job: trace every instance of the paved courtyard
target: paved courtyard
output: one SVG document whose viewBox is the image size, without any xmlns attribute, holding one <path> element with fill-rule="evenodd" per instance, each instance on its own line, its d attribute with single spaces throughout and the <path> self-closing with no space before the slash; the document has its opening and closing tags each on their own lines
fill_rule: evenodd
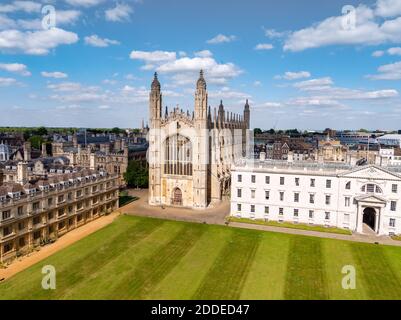
<svg viewBox="0 0 401 320">
<path fill-rule="evenodd" d="M 148 190 L 140 190 L 132 189 L 128 191 L 130 196 L 134 196 L 139 198 L 139 200 L 133 202 L 121 208 L 120 212 L 124 214 L 129 214 L 139 216 L 153 217 L 165 219 L 212 224 L 224 224 L 225 220 L 225 217 L 229 215 L 230 207 L 229 201 L 222 202 L 211 208 L 204 210 L 195 210 L 186 208 L 159 206 L 150 206 L 148 203 Z"/>
</svg>

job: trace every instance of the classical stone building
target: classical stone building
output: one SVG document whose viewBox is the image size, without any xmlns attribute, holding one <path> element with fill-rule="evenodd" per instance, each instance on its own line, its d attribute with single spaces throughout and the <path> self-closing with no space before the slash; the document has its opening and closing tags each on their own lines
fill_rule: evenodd
<svg viewBox="0 0 401 320">
<path fill-rule="evenodd" d="M 232 170 L 231 216 L 247 218 L 318 225 L 348 229 L 360 233 L 370 233 L 378 235 L 401 234 L 401 170 L 399 166 L 383 166 L 371 165 L 359 166 L 343 163 L 331 163 L 295 162 L 243 159 L 238 162 Z"/>
<path fill-rule="evenodd" d="M 210 204 L 220 200 L 230 192 L 230 168 L 233 160 L 243 156 L 247 153 L 247 137 L 250 121 L 250 109 L 247 101 L 242 115 L 235 115 L 225 110 L 221 100 L 217 113 L 215 108 L 213 115 L 208 102 L 208 92 L 202 70 L 196 85 L 194 110 L 193 114 L 181 110 L 177 107 L 169 112 L 167 108 L 163 111 L 161 86 L 156 73 L 151 86 L 149 110 L 150 117 L 149 140 L 149 204 L 154 205 L 172 205 L 190 207 L 199 209 L 206 208 Z"/>
<path fill-rule="evenodd" d="M 71 168 L 67 166 L 60 166 L 55 170 L 48 170 L 45 174 L 35 175 L 29 170 L 27 162 L 19 162 L 17 165 L 3 169 L 9 175 L 15 170 L 15 180 L 5 182 L 1 181 L 3 176 L 0 172 L 0 263 L 5 261 L 30 252 L 34 248 L 55 240 L 67 232 L 103 215 L 109 213 L 118 208 L 119 187 L 117 174 L 109 174 L 103 170 L 98 171 L 81 168 Z"/>
<path fill-rule="evenodd" d="M 326 161 L 335 162 L 342 162 L 346 160 L 346 156 L 348 149 L 346 146 L 342 145 L 340 141 L 336 140 L 330 139 L 328 135 L 327 136 L 325 140 L 318 140 L 317 160 L 321 162 L 328 162 Z"/>
</svg>

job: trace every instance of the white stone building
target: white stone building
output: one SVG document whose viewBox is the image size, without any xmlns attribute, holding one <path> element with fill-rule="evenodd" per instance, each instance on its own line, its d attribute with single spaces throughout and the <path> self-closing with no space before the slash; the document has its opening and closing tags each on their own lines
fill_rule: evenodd
<svg viewBox="0 0 401 320">
<path fill-rule="evenodd" d="M 374 233 L 378 235 L 401 234 L 401 171 L 399 167 L 382 167 L 374 165 L 362 166 L 352 166 L 348 164 L 326 164 L 261 160 L 242 160 L 232 168 L 231 209 L 231 215 L 237 217 L 319 225 L 342 228 L 361 233 Z"/>
</svg>

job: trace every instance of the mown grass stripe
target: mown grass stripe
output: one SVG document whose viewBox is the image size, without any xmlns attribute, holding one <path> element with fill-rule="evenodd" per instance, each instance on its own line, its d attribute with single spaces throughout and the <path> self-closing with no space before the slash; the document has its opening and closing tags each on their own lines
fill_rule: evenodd
<svg viewBox="0 0 401 320">
<path fill-rule="evenodd" d="M 343 288 L 343 280 L 348 274 L 343 272 L 343 268 L 346 266 L 354 266 L 357 270 L 359 266 L 358 262 L 353 255 L 351 245 L 352 247 L 352 242 L 346 241 L 342 242 L 329 239 L 322 239 L 322 248 L 325 264 L 325 271 L 328 287 L 328 295 L 331 300 L 339 299 L 344 300 L 367 299 L 369 298 L 366 288 L 366 284 L 357 272 L 356 277 L 357 284 L 355 289 Z"/>
<path fill-rule="evenodd" d="M 101 268 L 90 274 L 77 285 L 68 287 L 70 288 L 62 298 L 63 299 L 92 299 L 104 299 L 108 298 L 109 293 L 116 289 L 120 285 L 119 280 L 132 272 L 136 266 L 159 250 L 159 248 L 171 241 L 178 233 L 182 232 L 183 226 L 179 224 L 166 222 L 164 223 L 147 236 L 136 242 L 126 249 L 123 254 L 117 256 Z"/>
<path fill-rule="evenodd" d="M 98 247 L 110 242 L 116 235 L 133 225 L 139 222 L 139 220 L 129 220 L 125 221 L 125 217 L 121 216 L 111 224 L 93 233 L 87 237 L 77 242 L 55 254 L 37 263 L 31 267 L 21 272 L 4 282 L 0 284 L 0 299 L 34 299 L 41 298 L 44 290 L 41 287 L 41 281 L 43 276 L 41 272 L 42 267 L 46 265 L 51 265 L 55 267 L 58 275 L 71 269 L 70 266 L 78 261 L 82 261 L 82 255 L 90 254 L 97 251 Z"/>
<path fill-rule="evenodd" d="M 31 299 L 57 299 L 62 297 L 69 289 L 75 286 L 119 255 L 123 254 L 132 244 L 137 242 L 151 233 L 164 222 L 160 220 L 143 219 L 131 224 L 121 232 L 110 238 L 109 241 L 101 245 L 81 256 L 81 258 L 69 264 L 69 268 L 61 271 L 56 270 L 57 280 L 57 290 L 43 290 L 41 287 L 41 281 L 37 281 L 34 290 L 27 293 Z"/>
<path fill-rule="evenodd" d="M 204 279 L 208 271 L 213 264 L 215 260 L 220 254 L 225 245 L 231 238 L 231 229 L 223 229 L 219 226 L 208 226 L 207 230 L 197 242 L 176 266 L 158 285 L 147 297 L 147 299 L 158 300 L 175 300 L 190 299 Z M 173 284 L 180 283 L 179 290 Z"/>
<path fill-rule="evenodd" d="M 276 233 L 263 233 L 263 238 L 257 250 L 248 276 L 243 287 L 240 299 L 245 300 L 250 300 L 257 299 L 262 300 L 283 299 L 285 286 L 285 282 L 289 244 L 290 240 L 287 235 Z"/>
<path fill-rule="evenodd" d="M 219 300 L 224 299 L 239 299 L 245 281 L 247 277 L 262 236 L 262 233 L 241 229 L 235 231 L 230 241 L 225 246 L 209 271 L 206 275 L 204 280 L 194 295 L 193 299 L 205 300 L 208 299 L 215 299 Z"/>
<path fill-rule="evenodd" d="M 368 294 L 370 299 L 378 299 L 382 300 L 391 299 L 401 299 L 401 281 L 397 274 L 393 269 L 392 265 L 388 260 L 383 247 L 376 245 L 376 246 L 358 243 L 352 243 L 352 251 L 355 258 L 358 262 L 358 266 L 356 269 L 357 277 L 357 281 L 356 285 L 358 286 L 358 275 L 361 275 L 367 287 Z"/>
<path fill-rule="evenodd" d="M 166 244 L 162 246 L 150 257 L 143 260 L 137 265 L 131 273 L 123 277 L 116 291 L 110 292 L 110 298 L 117 299 L 144 299 L 169 273 L 189 251 L 207 229 L 207 226 L 191 224 L 182 227 L 182 231 Z"/>
<path fill-rule="evenodd" d="M 321 238 L 313 238 L 293 236 L 290 242 L 289 255 L 287 265 L 287 269 L 285 289 L 285 299 L 310 299 L 319 300 L 328 298 L 328 292 L 325 274 L 323 254 L 322 256 Z"/>
</svg>

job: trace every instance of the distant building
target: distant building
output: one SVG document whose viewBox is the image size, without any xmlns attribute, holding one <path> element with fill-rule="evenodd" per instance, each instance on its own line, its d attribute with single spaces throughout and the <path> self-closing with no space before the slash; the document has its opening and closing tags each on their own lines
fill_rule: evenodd
<svg viewBox="0 0 401 320">
<path fill-rule="evenodd" d="M 323 162 L 331 161 L 332 162 L 342 162 L 346 160 L 347 147 L 343 146 L 339 140 L 333 140 L 328 137 L 330 136 L 327 136 L 325 140 L 322 140 L 318 141 L 318 146 L 317 155 L 318 161 Z"/>
<path fill-rule="evenodd" d="M 0 162 L 2 162 L 10 160 L 11 150 L 11 149 L 7 144 L 1 143 L 0 146 Z"/>
<path fill-rule="evenodd" d="M 275 141 L 274 143 L 268 144 L 266 146 L 266 157 L 267 159 L 278 160 L 287 160 L 288 158 L 288 154 L 290 149 L 288 143 L 285 141 L 278 140 L 280 141 Z"/>
<path fill-rule="evenodd" d="M 401 147 L 401 134 L 388 134 L 377 138 L 378 143 L 382 145 L 389 146 Z"/>
<path fill-rule="evenodd" d="M 60 157 L 60 156 L 67 157 L 70 161 L 71 167 L 79 166 L 94 170 L 104 169 L 111 174 L 119 174 L 119 185 L 125 185 L 124 174 L 128 168 L 129 154 L 129 148 L 124 139 L 118 139 L 111 143 L 109 138 L 105 137 L 93 137 L 85 141 L 90 144 L 83 145 L 82 143 L 85 139 L 74 134 L 72 145 L 71 143 L 52 143 L 52 150 L 53 156 Z"/>
<path fill-rule="evenodd" d="M 339 140 L 343 145 L 365 144 L 373 144 L 377 143 L 377 140 L 369 133 L 364 132 L 344 131 L 337 131 L 335 135 L 335 139 Z"/>
</svg>

